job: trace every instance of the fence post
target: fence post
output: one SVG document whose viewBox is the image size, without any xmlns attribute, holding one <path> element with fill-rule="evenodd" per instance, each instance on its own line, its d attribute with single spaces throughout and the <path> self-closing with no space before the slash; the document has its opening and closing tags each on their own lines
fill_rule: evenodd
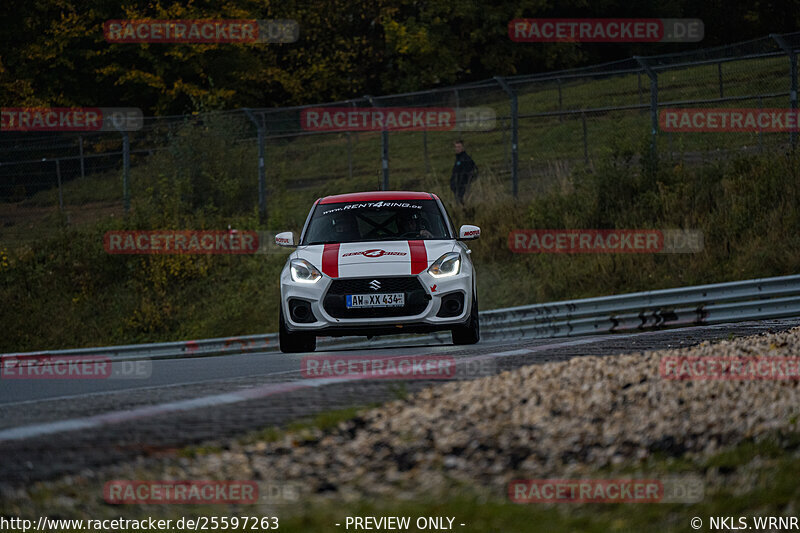
<svg viewBox="0 0 800 533">
<path fill-rule="evenodd" d="M 348 176 L 351 181 L 353 177 L 353 169 L 352 148 L 352 144 L 351 133 L 349 130 L 347 133 L 347 147 L 348 169 Z"/>
<path fill-rule="evenodd" d="M 352 138 L 351 140 L 352 135 L 349 129 L 347 132 L 348 169 L 349 180 L 352 180 L 353 176 L 353 168 L 352 147 Z M 351 107 L 355 107 L 355 102 L 351 101 Z"/>
<path fill-rule="evenodd" d="M 124 209 L 127 214 L 130 209 L 130 190 L 129 186 L 130 168 L 130 144 L 128 132 L 122 132 L 123 144 L 123 199 Z"/>
<path fill-rule="evenodd" d="M 249 108 L 244 108 L 244 110 L 250 120 L 253 122 L 257 129 L 258 155 L 258 191 L 259 213 L 260 221 L 263 223 L 267 221 L 266 175 L 265 172 L 265 120 L 262 113 L 260 121 Z"/>
<path fill-rule="evenodd" d="M 798 74 L 796 53 L 790 44 L 784 39 L 783 35 L 775 34 L 770 34 L 770 37 L 774 39 L 787 55 L 790 61 L 790 106 L 794 114 L 798 107 Z M 790 142 L 793 149 L 797 146 L 797 131 L 793 128 L 790 132 Z"/>
<path fill-rule="evenodd" d="M 560 77 L 558 80 L 557 78 L 558 96 L 558 109 L 559 113 L 562 111 L 562 103 L 563 105 L 562 96 L 562 83 Z M 564 118 L 563 115 L 559 114 L 559 118 L 559 122 L 563 122 Z"/>
<path fill-rule="evenodd" d="M 651 155 L 655 163 L 657 156 L 657 148 L 658 118 L 658 83 L 657 74 L 654 70 L 650 68 L 645 58 L 638 56 L 633 57 L 642 67 L 650 79 L 650 90 L 651 100 L 650 104 L 651 124 Z"/>
<path fill-rule="evenodd" d="M 383 170 L 382 190 L 386 191 L 389 190 L 389 140 L 388 131 L 384 128 L 382 132 L 382 172 Z"/>
<path fill-rule="evenodd" d="M 672 132 L 668 132 L 667 135 L 668 142 L 669 160 L 672 161 L 673 159 L 673 149 Z"/>
<path fill-rule="evenodd" d="M 423 129 L 423 148 L 424 154 L 425 170 L 426 174 L 431 172 L 429 156 L 428 150 L 427 133 L 427 129 Z"/>
<path fill-rule="evenodd" d="M 79 136 L 79 154 L 80 160 L 81 178 L 85 178 L 84 154 L 83 143 L 83 136 Z"/>
<path fill-rule="evenodd" d="M 723 80 L 722 69 L 722 62 L 718 62 L 718 75 L 719 95 L 720 99 L 724 98 Z"/>
<path fill-rule="evenodd" d="M 639 105 L 643 105 L 642 82 L 641 75 L 640 71 L 637 75 L 638 89 Z"/>
<path fill-rule="evenodd" d="M 59 206 L 59 211 L 62 212 L 64 208 L 63 201 L 62 183 L 60 165 L 60 159 L 55 159 L 58 188 Z"/>
<path fill-rule="evenodd" d="M 265 149 L 265 130 L 263 125 L 259 126 L 257 135 L 258 149 L 258 185 L 259 207 L 260 218 L 262 222 L 266 222 L 268 213 L 267 212 L 266 184 L 265 165 Z"/>
<path fill-rule="evenodd" d="M 385 126 L 382 129 L 381 139 L 382 149 L 382 181 L 381 190 L 385 191 L 389 190 L 389 140 L 388 131 Z M 366 95 L 363 97 L 374 107 L 380 107 L 374 100 L 372 96 Z"/>
<path fill-rule="evenodd" d="M 588 142 L 587 125 L 585 111 L 581 111 L 581 115 L 583 134 L 584 159 L 587 166 L 589 165 L 588 146 Z"/>
<path fill-rule="evenodd" d="M 505 146 L 508 140 L 507 125 L 508 121 L 506 117 L 502 117 L 498 120 L 502 122 L 501 127 L 501 146 Z M 507 150 L 503 150 L 503 165 L 505 168 L 509 168 L 511 164 L 509 159 L 510 157 L 510 152 Z"/>
<path fill-rule="evenodd" d="M 512 194 L 515 199 L 518 195 L 518 104 L 517 95 L 514 91 L 502 77 L 496 76 L 494 78 L 510 98 L 511 114 L 511 146 L 512 166 L 511 170 L 512 176 Z"/>
<path fill-rule="evenodd" d="M 763 133 L 761 127 L 759 123 L 758 137 L 759 145 L 759 153 L 763 153 Z M 758 98 L 758 105 L 759 115 L 762 109 L 762 98 L 760 95 Z"/>
</svg>

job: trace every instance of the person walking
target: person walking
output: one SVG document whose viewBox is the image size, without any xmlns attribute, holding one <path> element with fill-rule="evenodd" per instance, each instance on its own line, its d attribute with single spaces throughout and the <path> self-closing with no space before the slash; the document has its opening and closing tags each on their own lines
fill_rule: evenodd
<svg viewBox="0 0 800 533">
<path fill-rule="evenodd" d="M 463 199 L 469 185 L 477 177 L 477 166 L 471 157 L 465 151 L 463 141 L 459 139 L 454 143 L 455 155 L 455 162 L 451 173 L 450 186 L 459 204 L 463 205 Z"/>
</svg>

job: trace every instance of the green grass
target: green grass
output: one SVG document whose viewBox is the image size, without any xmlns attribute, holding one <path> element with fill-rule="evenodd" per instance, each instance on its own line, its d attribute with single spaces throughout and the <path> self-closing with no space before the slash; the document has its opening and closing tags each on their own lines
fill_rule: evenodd
<svg viewBox="0 0 800 533">
<path fill-rule="evenodd" d="M 549 505 L 512 503 L 500 496 L 488 496 L 484 493 L 467 489 L 444 497 L 435 497 L 407 502 L 383 500 L 344 504 L 338 502 L 307 507 L 297 515 L 281 521 L 281 529 L 287 531 L 325 531 L 338 529 L 332 524 L 343 523 L 347 516 L 409 516 L 414 518 L 422 516 L 455 517 L 455 524 L 465 523 L 465 527 L 456 526 L 456 530 L 469 531 L 525 532 L 530 531 L 566 532 L 577 531 L 603 533 L 611 531 L 632 532 L 650 531 L 683 532 L 691 530 L 689 523 L 693 517 L 703 518 L 704 530 L 708 530 L 709 517 L 732 516 L 786 516 L 793 503 L 795 507 L 800 499 L 800 491 L 796 481 L 800 472 L 800 460 L 785 452 L 777 456 L 770 453 L 764 465 L 756 469 L 754 487 L 740 494 L 724 488 L 708 493 L 701 502 L 694 504 L 565 504 Z M 694 466 L 700 472 L 711 467 L 707 464 Z M 655 470 L 651 470 L 644 477 L 653 479 Z M 747 461 L 740 461 L 735 467 L 746 467 Z M 727 453 L 738 453 L 736 448 Z M 728 475 L 734 475 L 734 468 Z"/>
<path fill-rule="evenodd" d="M 464 207 L 454 206 L 449 186 L 453 132 L 390 134 L 390 182 L 393 189 L 427 190 L 442 196 L 456 224 L 473 223 L 482 227 L 482 238 L 471 245 L 478 273 L 479 298 L 483 309 L 626 292 L 794 273 L 800 269 L 800 177 L 797 157 L 779 150 L 787 135 L 764 134 L 763 153 L 740 154 L 739 147 L 759 145 L 756 134 L 678 134 L 659 138 L 660 157 L 657 163 L 649 157 L 649 114 L 645 111 L 620 111 L 588 116 L 590 165 L 583 164 L 582 127 L 580 118 L 524 118 L 520 120 L 520 194 L 512 199 L 507 163 L 508 133 L 501 130 L 463 135 L 481 171 Z M 267 141 L 268 220 L 259 221 L 256 188 L 256 146 L 239 142 L 245 126 L 217 118 L 173 130 L 169 149 L 135 159 L 131 174 L 132 211 L 126 216 L 122 210 L 120 176 L 110 173 L 65 183 L 63 214 L 55 210 L 57 191 L 43 191 L 18 204 L 0 204 L 0 216 L 14 222 L 0 229 L 0 248 L 8 257 L 8 265 L 0 265 L 0 297 L 8 303 L 0 313 L 6 328 L 0 340 L 0 351 L 33 350 L 253 334 L 277 330 L 278 275 L 286 254 L 221 257 L 110 256 L 102 250 L 102 235 L 109 229 L 260 229 L 300 231 L 312 201 L 328 194 L 379 188 L 380 133 L 352 133 L 353 178 L 347 168 L 348 134 L 333 134 Z M 506 244 L 509 231 L 523 228 L 685 228 L 703 230 L 707 247 L 702 253 L 683 255 L 526 255 L 510 253 Z M 636 75 L 562 84 L 564 107 L 599 107 L 639 100 Z M 785 65 L 779 58 L 724 65 L 725 95 L 782 91 Z M 713 95 L 718 89 L 715 65 L 662 73 L 660 84 L 664 100 Z M 521 114 L 551 111 L 557 107 L 556 84 L 519 87 Z M 501 93 L 487 92 L 482 103 L 505 115 L 508 103 Z M 676 154 L 700 151 L 704 155 L 685 164 Z M 426 171 L 422 139 L 427 139 L 430 171 Z M 777 99 L 763 102 L 764 107 L 784 105 Z M 647 83 L 644 79 L 643 98 L 647 101 Z"/>
<path fill-rule="evenodd" d="M 464 207 L 448 207 L 457 225 L 470 222 L 483 227 L 481 239 L 470 244 L 478 274 L 479 299 L 483 309 L 567 299 L 794 273 L 800 270 L 800 212 L 800 171 L 796 157 L 776 154 L 746 156 L 698 167 L 665 164 L 653 172 L 645 163 L 636 163 L 637 145 L 620 144 L 590 172 L 577 170 L 554 179 L 548 188 L 524 201 L 512 199 L 502 188 L 503 178 L 486 172 L 473 186 Z M 9 304 L 0 312 L 7 329 L 0 341 L 0 351 L 19 351 L 229 336 L 277 331 L 278 275 L 289 252 L 247 256 L 111 256 L 102 249 L 102 235 L 109 229 L 192 228 L 262 229 L 250 198 L 226 174 L 197 188 L 184 173 L 204 174 L 217 158 L 199 155 L 192 159 L 194 168 L 177 170 L 166 164 L 154 184 L 137 198 L 133 214 L 78 226 L 59 225 L 50 234 L 26 243 L 0 245 L 9 258 L 5 266 L 0 265 L 0 297 Z M 703 230 L 706 249 L 696 254 L 626 254 L 588 255 L 513 254 L 507 247 L 508 232 L 523 228 L 686 228 Z M 298 232 L 314 195 L 307 191 L 277 190 L 268 226 Z M 446 186 L 447 176 L 433 174 L 422 189 L 442 192 Z M 646 139 L 638 146 L 638 154 L 646 153 Z"/>
</svg>

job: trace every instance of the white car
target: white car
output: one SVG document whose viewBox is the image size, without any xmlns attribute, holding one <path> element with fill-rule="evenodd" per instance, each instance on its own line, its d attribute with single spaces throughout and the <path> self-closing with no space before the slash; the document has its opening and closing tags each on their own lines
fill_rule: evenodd
<svg viewBox="0 0 800 533">
<path fill-rule="evenodd" d="M 274 238 L 277 245 L 297 248 L 289 257 L 281 274 L 280 347 L 283 352 L 315 351 L 317 336 L 380 335 L 451 330 L 453 344 L 475 344 L 480 338 L 475 272 L 468 247 L 462 242 L 480 237 L 480 228 L 464 224 L 457 234 L 440 199 L 431 193 L 391 191 L 344 194 L 317 199 L 310 211 L 298 242 L 291 231 L 280 233 Z"/>
</svg>

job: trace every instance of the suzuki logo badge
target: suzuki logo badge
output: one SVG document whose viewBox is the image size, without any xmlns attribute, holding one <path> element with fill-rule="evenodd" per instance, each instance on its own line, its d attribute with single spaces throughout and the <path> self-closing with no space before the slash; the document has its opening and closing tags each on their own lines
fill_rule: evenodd
<svg viewBox="0 0 800 533">
<path fill-rule="evenodd" d="M 372 289 L 376 291 L 380 289 L 381 285 L 381 283 L 377 280 L 372 280 L 369 284 L 369 285 Z"/>
</svg>

